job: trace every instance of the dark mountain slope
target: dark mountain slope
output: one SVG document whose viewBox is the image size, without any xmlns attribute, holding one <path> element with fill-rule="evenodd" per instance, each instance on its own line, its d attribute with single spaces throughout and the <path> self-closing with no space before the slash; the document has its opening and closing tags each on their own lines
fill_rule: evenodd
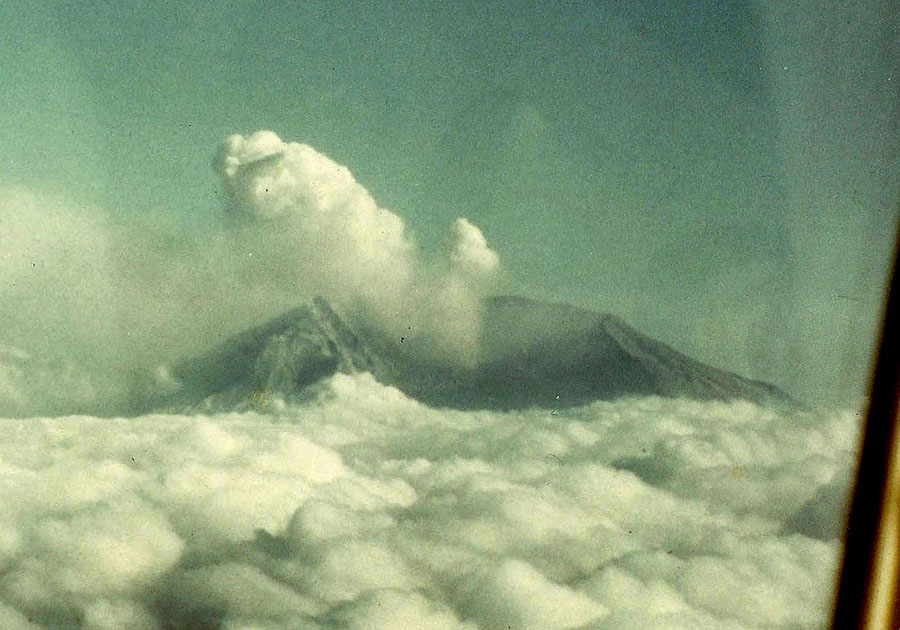
<svg viewBox="0 0 900 630">
<path fill-rule="evenodd" d="M 294 309 L 261 326 L 253 328 L 228 339 L 203 355 L 185 360 L 172 368 L 170 373 L 176 389 L 174 393 L 156 397 L 151 406 L 178 409 L 189 408 L 220 411 L 253 407 L 265 407 L 279 400 L 297 396 L 308 386 L 325 377 L 337 373 L 369 372 L 382 382 L 394 381 L 393 372 L 367 344 L 352 332 L 324 299 L 316 298 L 312 304 Z"/>
<path fill-rule="evenodd" d="M 413 395 L 430 403 L 466 408 L 484 407 L 509 409 L 533 406 L 556 408 L 579 405 L 600 399 L 609 400 L 627 396 L 651 395 L 709 400 L 743 399 L 762 404 L 797 404 L 786 394 L 771 384 L 750 380 L 696 361 L 660 342 L 640 333 L 612 315 L 596 313 L 567 305 L 545 303 L 518 297 L 501 296 L 485 301 L 483 338 L 489 359 L 473 370 L 452 372 L 436 368 L 407 371 L 405 385 Z"/>
</svg>

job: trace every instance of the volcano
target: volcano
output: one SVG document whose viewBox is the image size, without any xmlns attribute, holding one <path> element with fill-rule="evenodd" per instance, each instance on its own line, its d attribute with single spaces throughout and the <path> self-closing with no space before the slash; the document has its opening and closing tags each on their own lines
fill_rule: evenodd
<svg viewBox="0 0 900 630">
<path fill-rule="evenodd" d="M 652 396 L 706 400 L 745 400 L 764 405 L 797 405 L 796 401 L 772 384 L 748 379 L 699 362 L 640 332 L 613 315 L 514 296 L 496 296 L 483 301 L 482 360 L 473 366 L 452 365 L 422 358 L 375 333 L 354 330 L 322 297 L 267 322 L 227 339 L 204 354 L 180 362 L 168 369 L 169 390 L 152 398 L 149 406 L 162 410 L 237 411 L 252 408 L 269 408 L 304 399 L 315 382 L 336 373 L 370 372 L 377 380 L 429 405 L 465 409 L 563 408 L 625 397 Z"/>
</svg>

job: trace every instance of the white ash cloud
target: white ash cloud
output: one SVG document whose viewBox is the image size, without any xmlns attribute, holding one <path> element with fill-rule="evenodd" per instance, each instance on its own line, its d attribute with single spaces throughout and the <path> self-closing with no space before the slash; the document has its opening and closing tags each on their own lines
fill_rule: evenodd
<svg viewBox="0 0 900 630">
<path fill-rule="evenodd" d="M 399 216 L 381 207 L 347 169 L 305 144 L 284 142 L 272 131 L 259 131 L 249 136 L 233 135 L 222 145 L 215 164 L 228 193 L 238 251 L 247 257 L 247 270 L 258 282 L 271 282 L 273 278 L 284 287 L 303 287 L 305 291 L 321 294 L 364 317 L 396 341 L 402 335 L 408 344 L 433 357 L 473 362 L 479 342 L 479 299 L 496 284 L 500 261 L 478 227 L 462 217 L 452 225 L 444 264 L 428 264 Z"/>
<path fill-rule="evenodd" d="M 811 524 L 817 518 L 839 521 L 841 509 L 809 510 L 811 502 L 845 500 L 825 490 L 849 475 L 858 423 L 854 413 L 797 412 L 790 416 L 744 403 L 706 403 L 649 398 L 602 403 L 560 411 L 467 412 L 432 409 L 364 375 L 338 375 L 322 383 L 309 404 L 267 413 L 101 419 L 87 416 L 1 420 L 0 465 L 0 620 L 12 628 L 425 628 L 466 630 L 504 628 L 824 628 L 827 622 L 841 542 L 825 532 L 841 530 L 835 522 Z M 794 526 L 798 514 L 805 511 L 808 536 Z"/>
<path fill-rule="evenodd" d="M 215 166 L 230 196 L 217 221 L 201 230 L 184 231 L 173 212 L 124 221 L 103 209 L 83 206 L 30 191 L 0 186 L 0 353 L 0 414 L 50 414 L 114 408 L 133 383 L 160 365 L 203 350 L 239 330 L 265 321 L 323 294 L 347 317 L 397 343 L 404 336 L 403 349 L 437 361 L 472 363 L 480 358 L 480 298 L 498 287 L 501 274 L 499 260 L 479 229 L 464 218 L 451 225 L 445 251 L 422 253 L 398 215 L 380 207 L 349 170 L 306 145 L 282 141 L 274 132 L 262 131 L 249 136 L 230 136 L 220 149 Z"/>
</svg>

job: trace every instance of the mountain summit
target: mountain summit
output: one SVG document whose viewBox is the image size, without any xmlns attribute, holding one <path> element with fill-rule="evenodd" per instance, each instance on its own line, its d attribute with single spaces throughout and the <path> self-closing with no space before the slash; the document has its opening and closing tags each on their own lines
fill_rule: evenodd
<svg viewBox="0 0 900 630">
<path fill-rule="evenodd" d="M 483 360 L 474 367 L 452 366 L 424 359 L 377 335 L 356 332 L 321 298 L 228 339 L 205 354 L 182 362 L 169 369 L 170 392 L 151 401 L 157 409 L 222 411 L 277 406 L 286 401 L 302 399 L 307 388 L 323 378 L 336 373 L 370 372 L 376 379 L 430 405 L 469 409 L 561 408 L 629 396 L 651 395 L 709 400 L 743 399 L 761 404 L 797 404 L 779 388 L 703 364 L 639 332 L 612 315 L 518 297 L 493 297 L 483 301 Z"/>
<path fill-rule="evenodd" d="M 217 411 L 264 407 L 298 397 L 307 386 L 335 373 L 369 372 L 382 383 L 394 381 L 391 370 L 377 354 L 347 326 L 324 298 L 317 297 L 311 304 L 295 308 L 264 324 L 234 335 L 205 354 L 182 361 L 167 371 L 170 393 L 153 401 L 157 407 L 162 402 L 165 408 Z"/>
</svg>

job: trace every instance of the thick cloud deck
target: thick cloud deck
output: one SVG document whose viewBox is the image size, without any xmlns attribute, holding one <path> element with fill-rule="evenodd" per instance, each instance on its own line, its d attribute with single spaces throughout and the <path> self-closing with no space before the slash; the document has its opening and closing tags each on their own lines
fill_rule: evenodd
<svg viewBox="0 0 900 630">
<path fill-rule="evenodd" d="M 821 628 L 826 624 L 840 543 L 826 533 L 840 529 L 816 518 L 837 520 L 839 510 L 816 508 L 848 474 L 857 427 L 854 414 L 802 413 L 789 417 L 751 405 L 645 399 L 596 404 L 557 413 L 457 412 L 428 408 L 365 376 L 338 375 L 321 385 L 315 400 L 277 415 L 156 416 L 111 420 L 88 417 L 0 421 L 0 621 L 7 628 L 159 629 L 164 628 L 430 628 L 434 629 Z"/>
</svg>

